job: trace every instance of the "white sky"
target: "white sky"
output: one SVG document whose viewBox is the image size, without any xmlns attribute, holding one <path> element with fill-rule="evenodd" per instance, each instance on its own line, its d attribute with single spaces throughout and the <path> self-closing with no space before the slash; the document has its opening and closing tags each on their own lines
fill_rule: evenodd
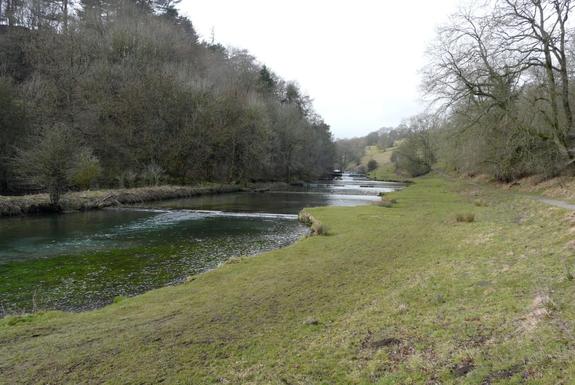
<svg viewBox="0 0 575 385">
<path fill-rule="evenodd" d="M 245 49 L 283 78 L 298 82 L 302 89 L 312 97 L 316 110 L 331 127 L 336 138 L 361 136 L 385 126 L 396 126 L 404 119 L 425 109 L 419 90 L 420 78 L 419 71 L 425 63 L 425 49 L 434 36 L 436 27 L 448 20 L 449 15 L 455 11 L 459 0 L 361 0 L 333 1 L 325 0 L 182 0 L 179 6 L 181 13 L 189 17 L 202 38 L 209 39 L 213 27 L 216 41 L 224 45 Z"/>
</svg>

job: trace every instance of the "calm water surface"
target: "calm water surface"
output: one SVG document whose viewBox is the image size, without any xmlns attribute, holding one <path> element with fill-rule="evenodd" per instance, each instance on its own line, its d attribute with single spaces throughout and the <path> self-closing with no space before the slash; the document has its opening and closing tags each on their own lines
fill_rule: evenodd
<svg viewBox="0 0 575 385">
<path fill-rule="evenodd" d="M 281 192 L 253 193 L 236 193 L 154 202 L 140 206 L 62 215 L 0 219 L 0 315 L 10 313 L 43 309 L 82 310 L 98 307 L 111 302 L 115 297 L 135 295 L 151 289 L 179 282 L 191 275 L 213 268 L 233 256 L 255 254 L 291 244 L 308 232 L 297 220 L 297 214 L 302 208 L 329 205 L 347 206 L 365 204 L 378 199 L 377 193 L 396 190 L 401 185 L 345 177 L 340 181 L 311 184 Z"/>
</svg>

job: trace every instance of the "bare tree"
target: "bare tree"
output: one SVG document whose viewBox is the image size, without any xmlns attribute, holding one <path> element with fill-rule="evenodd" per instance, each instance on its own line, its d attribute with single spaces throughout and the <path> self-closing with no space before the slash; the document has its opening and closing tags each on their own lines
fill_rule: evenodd
<svg viewBox="0 0 575 385">
<path fill-rule="evenodd" d="M 439 30 L 437 42 L 429 49 L 430 64 L 425 71 L 424 89 L 428 95 L 432 95 L 435 102 L 441 102 L 443 109 L 448 109 L 461 102 L 476 104 L 484 104 L 487 110 L 496 107 L 507 111 L 512 102 L 522 81 L 521 75 L 526 67 L 521 58 L 511 54 L 503 48 L 502 42 L 497 38 L 498 21 L 490 15 L 474 15 L 470 10 L 454 15 L 450 24 L 443 27 Z"/>
<path fill-rule="evenodd" d="M 60 124 L 43 128 L 36 136 L 32 137 L 28 145 L 18 150 L 14 162 L 16 171 L 25 182 L 34 186 L 46 189 L 50 197 L 50 201 L 54 207 L 58 208 L 61 196 L 69 187 L 76 176 L 83 173 L 82 167 L 91 167 L 97 160 L 92 154 L 90 150 L 79 143 L 66 126 Z"/>
<path fill-rule="evenodd" d="M 518 116 L 514 105 L 523 89 L 541 84 L 537 75 L 537 68 L 543 71 L 546 92 L 534 99 L 534 103 L 540 105 L 538 109 L 549 125 L 549 137 L 567 159 L 575 158 L 575 134 L 573 124 L 573 113 L 570 106 L 569 71 L 567 48 L 569 44 L 567 22 L 573 6 L 570 0 L 497 0 L 494 7 L 484 6 L 456 14 L 451 23 L 440 30 L 438 41 L 431 51 L 431 63 L 426 72 L 425 90 L 447 109 L 457 104 L 470 103 L 482 107 L 473 109 L 478 113 L 477 119 L 494 108 L 498 109 L 517 126 L 532 131 Z"/>
<path fill-rule="evenodd" d="M 501 27 L 498 32 L 504 42 L 507 51 L 522 55 L 525 66 L 535 66 L 543 69 L 546 77 L 547 100 L 552 114 L 547 119 L 552 127 L 555 141 L 569 159 L 573 159 L 575 155 L 575 134 L 573 125 L 574 119 L 570 104 L 569 76 L 568 71 L 569 66 L 567 51 L 568 42 L 567 23 L 574 4 L 570 0 L 504 0 L 498 4 L 496 11 L 498 17 L 502 20 Z"/>
<path fill-rule="evenodd" d="M 431 171 L 433 165 L 436 161 L 435 151 L 432 138 L 433 133 L 437 130 L 440 124 L 437 116 L 429 114 L 421 114 L 411 117 L 405 124 L 408 128 L 405 139 L 392 154 L 391 159 L 395 166 L 396 172 L 408 174 L 413 177 L 423 175 Z"/>
</svg>

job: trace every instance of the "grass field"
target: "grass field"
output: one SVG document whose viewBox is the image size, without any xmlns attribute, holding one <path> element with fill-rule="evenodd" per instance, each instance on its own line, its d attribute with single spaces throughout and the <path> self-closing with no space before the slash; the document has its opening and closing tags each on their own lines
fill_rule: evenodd
<svg viewBox="0 0 575 385">
<path fill-rule="evenodd" d="M 308 210 L 329 229 L 328 235 L 308 238 L 286 248 L 254 257 L 239 259 L 177 286 L 155 290 L 92 312 L 70 314 L 51 312 L 0 320 L 0 384 L 453 384 L 575 384 L 575 284 L 569 270 L 574 264 L 575 217 L 570 213 L 512 194 L 429 176 L 393 196 L 398 202 L 391 208 L 374 206 L 321 208 Z M 474 221 L 460 223 L 455 218 L 472 214 Z"/>
</svg>

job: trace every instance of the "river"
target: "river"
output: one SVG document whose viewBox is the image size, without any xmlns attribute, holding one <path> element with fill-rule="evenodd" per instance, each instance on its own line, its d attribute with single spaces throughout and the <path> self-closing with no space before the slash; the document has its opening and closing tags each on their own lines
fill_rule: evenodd
<svg viewBox="0 0 575 385">
<path fill-rule="evenodd" d="M 136 206 L 66 214 L 0 219 L 0 315 L 51 309 L 78 311 L 100 307 L 111 302 L 117 297 L 136 295 L 151 289 L 181 282 L 190 276 L 214 268 L 233 256 L 252 255 L 289 245 L 308 233 L 308 229 L 297 221 L 297 214 L 302 208 L 331 205 L 348 206 L 367 204 L 379 199 L 378 193 L 392 191 L 402 186 L 398 184 L 372 181 L 358 177 L 345 176 L 340 180 L 312 183 L 278 192 L 246 192 L 215 195 L 147 203 Z"/>
</svg>

